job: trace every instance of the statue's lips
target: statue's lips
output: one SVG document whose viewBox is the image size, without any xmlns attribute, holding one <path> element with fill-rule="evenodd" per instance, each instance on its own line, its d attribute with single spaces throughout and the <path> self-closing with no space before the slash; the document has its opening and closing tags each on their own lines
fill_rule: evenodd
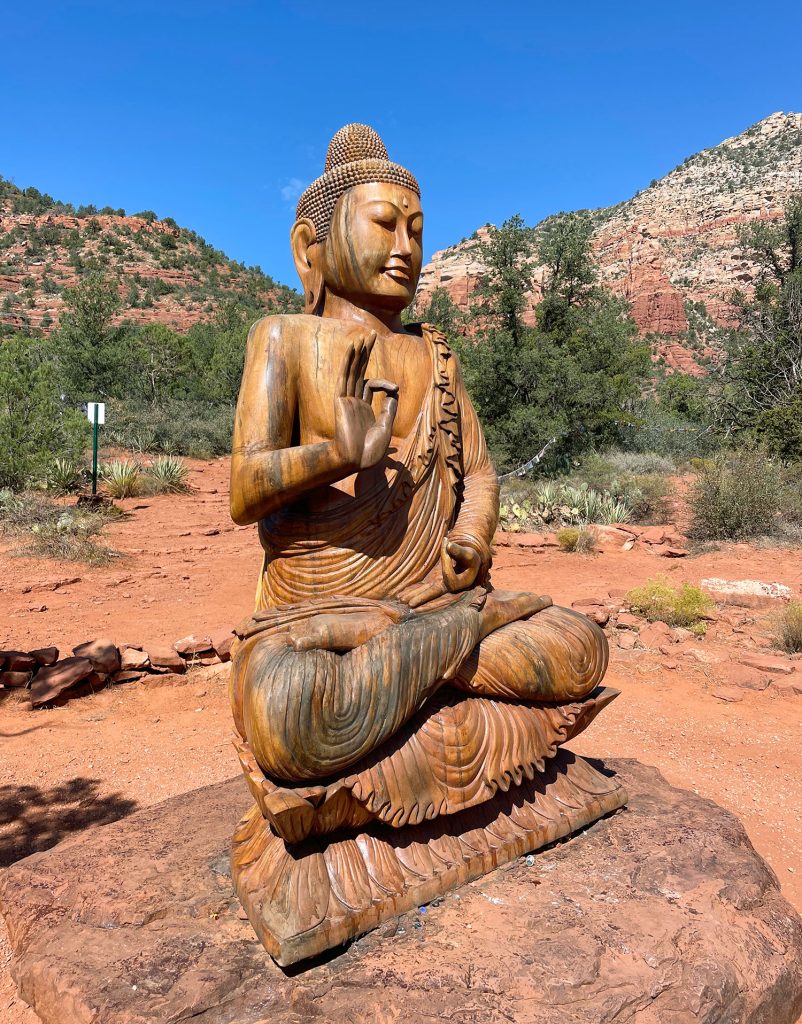
<svg viewBox="0 0 802 1024">
<path fill-rule="evenodd" d="M 390 266 L 384 268 L 383 273 L 392 279 L 401 282 L 408 282 L 410 279 L 410 272 L 404 267 Z"/>
</svg>

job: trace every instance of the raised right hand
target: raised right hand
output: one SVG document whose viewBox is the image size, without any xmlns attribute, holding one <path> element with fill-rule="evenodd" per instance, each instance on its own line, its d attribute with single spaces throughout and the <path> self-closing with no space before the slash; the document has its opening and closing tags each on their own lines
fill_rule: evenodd
<svg viewBox="0 0 802 1024">
<path fill-rule="evenodd" d="M 376 338 L 376 331 L 371 331 L 368 336 L 349 346 L 343 362 L 334 398 L 335 428 L 334 444 L 344 463 L 357 471 L 374 465 L 386 454 L 392 435 L 392 428 L 397 407 L 398 385 L 382 379 L 365 379 L 365 372 Z M 371 401 L 374 392 L 383 392 L 382 406 L 378 416 L 374 416 Z"/>
</svg>

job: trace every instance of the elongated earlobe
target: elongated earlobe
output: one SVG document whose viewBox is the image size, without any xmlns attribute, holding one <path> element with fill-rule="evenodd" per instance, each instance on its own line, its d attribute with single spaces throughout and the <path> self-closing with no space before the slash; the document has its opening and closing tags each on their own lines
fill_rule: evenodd
<svg viewBox="0 0 802 1024">
<path fill-rule="evenodd" d="M 307 218 L 301 218 L 295 222 L 291 230 L 291 245 L 295 266 L 303 287 L 304 295 L 304 309 L 306 313 L 317 314 L 322 306 L 325 288 L 321 266 L 322 246 L 317 240 L 314 224 Z"/>
</svg>

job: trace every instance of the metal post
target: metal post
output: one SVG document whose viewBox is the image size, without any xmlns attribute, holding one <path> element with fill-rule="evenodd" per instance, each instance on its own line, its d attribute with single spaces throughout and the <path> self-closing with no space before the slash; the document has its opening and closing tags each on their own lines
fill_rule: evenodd
<svg viewBox="0 0 802 1024">
<path fill-rule="evenodd" d="M 97 493 L 98 457 L 98 424 L 99 406 L 95 402 L 93 412 L 93 455 L 92 478 L 92 493 L 94 497 Z"/>
</svg>

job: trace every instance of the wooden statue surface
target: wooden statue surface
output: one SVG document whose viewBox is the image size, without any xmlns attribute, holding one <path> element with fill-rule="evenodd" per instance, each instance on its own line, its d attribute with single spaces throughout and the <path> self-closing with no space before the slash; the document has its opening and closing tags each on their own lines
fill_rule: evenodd
<svg viewBox="0 0 802 1024">
<path fill-rule="evenodd" d="M 399 314 L 413 299 L 421 266 L 422 211 L 414 177 L 388 160 L 379 136 L 363 126 L 350 125 L 333 139 L 325 174 L 302 195 L 290 241 L 305 293 L 306 314 L 266 317 L 251 330 L 235 424 L 231 484 L 231 514 L 238 523 L 257 522 L 264 554 L 254 615 L 241 624 L 232 666 L 231 691 L 239 757 L 257 803 L 235 834 L 232 865 L 237 892 L 261 940 L 280 963 L 289 964 L 346 940 L 387 917 L 571 831 L 624 804 L 622 787 L 559 748 L 617 694 L 599 687 L 608 661 L 605 637 L 589 619 L 535 594 L 498 592 L 491 586 L 492 542 L 498 519 L 498 484 L 480 426 L 447 339 L 432 326 L 402 327 Z"/>
</svg>

